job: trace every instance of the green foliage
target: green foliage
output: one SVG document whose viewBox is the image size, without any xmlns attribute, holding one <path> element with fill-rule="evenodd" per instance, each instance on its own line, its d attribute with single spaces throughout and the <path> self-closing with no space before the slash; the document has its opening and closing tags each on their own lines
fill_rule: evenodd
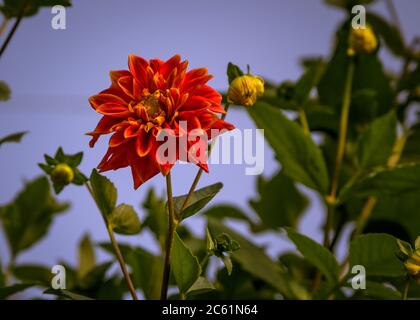
<svg viewBox="0 0 420 320">
<path fill-rule="evenodd" d="M 0 80 L 0 101 L 5 101 L 9 100 L 11 96 L 11 92 L 10 88 L 6 82 Z"/>
<path fill-rule="evenodd" d="M 116 206 L 117 196 L 117 191 L 113 183 L 106 177 L 100 174 L 94 169 L 91 174 L 90 178 L 90 182 L 92 189 L 94 198 L 97 204 L 99 209 L 104 216 L 110 215 L 114 210 Z"/>
<path fill-rule="evenodd" d="M 367 276 L 380 277 L 404 277 L 406 273 L 403 265 L 396 255 L 399 251 L 397 244 L 397 239 L 387 234 L 367 234 L 359 237 L 351 242 L 349 260 L 350 269 L 356 265 L 361 265 L 365 267 Z"/>
<path fill-rule="evenodd" d="M 259 199 L 254 199 L 249 202 L 251 206 L 261 219 L 263 225 L 261 229 L 274 229 L 277 227 L 291 226 L 296 227 L 300 217 L 307 205 L 307 199 L 298 190 L 292 180 L 281 171 L 268 181 L 267 181 L 261 176 L 258 177 L 257 183 L 259 195 Z M 284 199 L 288 199 L 288 201 L 284 201 Z"/>
<path fill-rule="evenodd" d="M 291 228 L 287 228 L 287 233 L 289 238 L 296 246 L 305 259 L 319 269 L 321 273 L 325 276 L 330 285 L 334 285 L 338 283 L 339 273 L 339 266 L 333 254 L 326 248 L 319 244 L 313 240 L 305 236 L 298 233 Z"/>
<path fill-rule="evenodd" d="M 385 165 L 391 155 L 396 138 L 396 132 L 397 120 L 394 112 L 391 112 L 381 117 L 376 119 L 364 133 L 359 138 L 357 148 L 358 163 L 360 170 L 364 171 L 377 166 Z"/>
<path fill-rule="evenodd" d="M 23 9 L 23 17 L 30 17 L 36 15 L 42 7 L 51 7 L 57 5 L 61 5 L 67 7 L 71 6 L 71 0 L 3 0 L 3 4 L 0 6 L 0 10 L 6 18 L 10 19 L 19 16 Z"/>
<path fill-rule="evenodd" d="M 44 294 L 49 294 L 54 295 L 61 298 L 72 300 L 94 300 L 90 298 L 70 291 L 65 289 L 46 289 L 48 290 L 44 291 Z"/>
<path fill-rule="evenodd" d="M 141 224 L 137 214 L 132 206 L 124 204 L 120 204 L 115 208 L 109 216 L 109 222 L 111 226 L 116 233 L 128 235 L 138 234 L 141 229 Z"/>
<path fill-rule="evenodd" d="M 5 287 L 0 287 L 0 300 L 3 300 L 14 294 L 21 292 L 25 290 L 34 286 L 36 284 L 30 283 L 18 283 L 13 285 Z"/>
<path fill-rule="evenodd" d="M 175 234 L 171 257 L 171 265 L 173 274 L 177 284 L 181 293 L 187 293 L 188 291 L 198 279 L 201 273 L 201 267 L 198 260 L 186 246 L 180 238 L 176 232 Z"/>
<path fill-rule="evenodd" d="M 48 180 L 44 177 L 39 177 L 25 184 L 24 189 L 20 191 L 16 198 L 8 204 L 0 208 L 0 216 L 6 236 L 12 252 L 13 256 L 29 248 L 46 235 L 49 227 L 56 215 L 66 210 L 69 206 L 67 203 L 57 202 L 51 194 Z"/>
<path fill-rule="evenodd" d="M 227 72 L 228 82 L 229 84 L 236 78 L 240 76 L 244 75 L 243 71 L 236 65 L 230 62 L 228 63 Z"/>
<path fill-rule="evenodd" d="M 302 183 L 310 188 L 317 190 L 322 194 L 326 194 L 328 191 L 329 181 L 326 166 L 320 150 L 310 137 L 304 134 L 300 126 L 283 115 L 281 111 L 274 108 L 266 104 L 261 103 L 249 109 L 249 113 L 258 127 L 264 129 L 265 137 L 270 144 L 283 168 L 284 172 L 294 180 Z"/>
<path fill-rule="evenodd" d="M 180 219 L 185 219 L 193 215 L 198 212 L 209 202 L 215 197 L 218 192 L 222 189 L 223 185 L 222 183 L 216 183 L 197 190 L 193 194 L 187 205 L 183 210 L 183 208 L 187 195 L 179 196 L 173 198 L 175 212 L 176 216 Z"/>
<path fill-rule="evenodd" d="M 6 143 L 19 143 L 23 137 L 24 136 L 29 132 L 17 132 L 19 133 L 14 133 L 6 136 L 0 139 L 0 146 Z"/>
</svg>

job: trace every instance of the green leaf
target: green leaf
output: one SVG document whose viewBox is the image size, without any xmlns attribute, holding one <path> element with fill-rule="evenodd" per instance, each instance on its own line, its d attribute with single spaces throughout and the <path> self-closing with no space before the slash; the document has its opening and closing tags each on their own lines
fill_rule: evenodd
<svg viewBox="0 0 420 320">
<path fill-rule="evenodd" d="M 41 284 L 45 286 L 50 286 L 53 275 L 51 272 L 51 270 L 44 266 L 38 265 L 26 264 L 28 265 L 21 265 L 13 267 L 13 276 L 18 279 L 26 283 L 37 283 Z"/>
<path fill-rule="evenodd" d="M 0 139 L 0 146 L 5 143 L 10 143 L 14 142 L 15 143 L 19 143 L 24 135 L 25 135 L 29 132 L 24 131 L 26 132 L 20 132 L 8 135 Z"/>
<path fill-rule="evenodd" d="M 205 187 L 197 190 L 194 192 L 186 208 L 183 211 L 182 208 L 187 197 L 187 195 L 179 196 L 173 198 L 175 212 L 177 217 L 181 219 L 185 219 L 193 215 L 201 210 L 207 203 L 211 201 L 222 188 L 223 184 L 219 182 Z"/>
<path fill-rule="evenodd" d="M 406 56 L 406 47 L 403 39 L 400 32 L 397 27 L 392 25 L 385 20 L 380 16 L 373 13 L 367 13 L 367 21 L 373 28 L 383 39 L 386 45 L 391 51 L 394 55 L 401 56 Z"/>
<path fill-rule="evenodd" d="M 94 198 L 99 208 L 103 215 L 107 216 L 112 213 L 115 208 L 116 204 L 117 196 L 117 191 L 113 183 L 106 177 L 100 174 L 94 169 L 91 174 L 90 181 L 92 188 Z"/>
<path fill-rule="evenodd" d="M 96 262 L 95 256 L 94 249 L 89 236 L 88 234 L 85 234 L 79 243 L 79 260 L 78 277 L 83 278 L 88 272 L 92 270 L 95 265 L 95 260 Z"/>
<path fill-rule="evenodd" d="M 215 288 L 213 284 L 210 281 L 203 277 L 199 277 L 196 281 L 189 289 L 187 293 L 189 295 L 197 295 L 209 292 L 215 290 Z"/>
<path fill-rule="evenodd" d="M 328 193 L 329 180 L 326 166 L 321 151 L 311 138 L 305 134 L 300 126 L 296 123 L 288 119 L 281 111 L 261 102 L 258 106 L 249 109 L 249 113 L 255 122 L 258 128 L 264 129 L 265 137 L 270 144 L 282 166 L 283 172 L 294 180 L 303 184 L 324 194 Z"/>
<path fill-rule="evenodd" d="M 397 245 L 397 239 L 387 234 L 368 234 L 360 236 L 351 242 L 349 259 L 350 271 L 354 265 L 361 265 L 365 267 L 367 276 L 399 277 L 405 276 L 406 272 L 403 263 L 398 258 L 396 253 L 400 251 Z"/>
<path fill-rule="evenodd" d="M 46 177 L 39 177 L 27 183 L 14 200 L 8 204 L 0 208 L 0 218 L 2 221 L 6 236 L 13 255 L 15 256 L 22 251 L 32 246 L 46 235 L 54 217 L 65 210 L 70 206 L 66 203 L 60 203 L 55 200 L 51 193 L 49 184 Z"/>
<path fill-rule="evenodd" d="M 1 256 L 0 259 L 0 287 L 4 287 L 6 283 L 5 283 L 6 281 L 6 277 L 3 271 L 2 261 L 1 260 Z"/>
<path fill-rule="evenodd" d="M 8 86 L 6 82 L 2 81 L 0 81 L 0 101 L 6 101 L 10 99 L 11 95 L 11 91 L 9 86 Z"/>
<path fill-rule="evenodd" d="M 305 236 L 298 233 L 290 228 L 286 228 L 289 239 L 295 244 L 297 248 L 304 258 L 316 267 L 326 278 L 330 285 L 334 285 L 338 283 L 339 275 L 339 266 L 337 261 L 332 253 L 327 249 L 313 240 Z"/>
<path fill-rule="evenodd" d="M 25 290 L 31 287 L 36 286 L 36 284 L 32 283 L 18 283 L 20 284 L 15 284 L 10 286 L 4 287 L 0 287 L 0 300 L 4 300 L 10 296 L 17 293 Z"/>
<path fill-rule="evenodd" d="M 247 215 L 240 209 L 232 205 L 228 204 L 219 204 L 221 205 L 216 205 L 212 206 L 204 211 L 203 210 L 203 215 L 204 215 L 211 218 L 220 219 L 230 218 L 250 222 L 250 221 Z"/>
<path fill-rule="evenodd" d="M 45 291 L 44 290 L 44 294 L 48 294 L 57 296 L 58 297 L 67 299 L 72 300 L 95 300 L 86 296 L 71 292 L 71 291 L 64 289 L 59 289 L 57 290 L 50 288 Z"/>
<path fill-rule="evenodd" d="M 71 0 L 33 0 L 29 1 L 23 0 L 3 0 L 3 5 L 0 5 L 0 10 L 6 18 L 10 19 L 15 18 L 19 16 L 24 5 L 26 5 L 23 15 L 23 17 L 28 17 L 33 16 L 38 13 L 39 9 L 42 7 L 51 7 L 57 5 L 61 5 L 66 7 L 71 6 Z"/>
<path fill-rule="evenodd" d="M 229 61 L 227 68 L 228 83 L 230 84 L 235 78 L 243 75 L 244 74 L 242 70 L 236 65 L 230 62 Z"/>
<path fill-rule="evenodd" d="M 411 127 L 400 159 L 399 163 L 403 163 L 420 162 L 420 123 L 417 123 Z M 419 72 L 420 74 L 420 69 Z"/>
<path fill-rule="evenodd" d="M 364 133 L 360 137 L 357 144 L 358 165 L 361 170 L 365 170 L 376 166 L 385 165 L 391 155 L 396 138 L 397 120 L 394 112 L 392 111 L 381 117 L 376 119 Z"/>
<path fill-rule="evenodd" d="M 235 252 L 231 256 L 232 259 L 241 265 L 244 270 L 267 283 L 277 290 L 286 298 L 291 299 L 295 298 L 302 299 L 308 299 L 309 296 L 305 289 L 292 279 L 286 270 L 284 269 L 278 264 L 272 261 L 265 253 L 263 249 L 254 245 L 244 237 L 240 235 L 231 229 L 225 226 L 215 219 L 209 219 L 209 229 L 214 234 L 218 234 L 227 233 L 240 243 L 241 249 Z"/>
<path fill-rule="evenodd" d="M 350 10 L 354 5 L 367 5 L 372 3 L 376 0 L 324 0 L 327 4 L 338 7 Z"/>
<path fill-rule="evenodd" d="M 294 97 L 299 105 L 303 107 L 307 101 L 310 95 L 311 91 L 318 83 L 321 77 L 324 70 L 324 64 L 321 59 L 317 61 L 312 63 L 311 65 L 297 82 L 295 86 L 294 93 Z"/>
<path fill-rule="evenodd" d="M 120 234 L 129 235 L 138 234 L 141 229 L 141 224 L 137 214 L 132 206 L 124 204 L 120 204 L 115 208 L 109 216 L 109 222 L 115 232 Z"/>
<path fill-rule="evenodd" d="M 298 190 L 292 180 L 281 171 L 268 181 L 265 181 L 263 177 L 259 176 L 258 188 L 259 198 L 257 199 L 250 200 L 250 204 L 251 206 L 261 219 L 265 227 L 271 229 L 287 226 L 296 226 L 300 217 L 307 205 L 307 200 Z"/>
<path fill-rule="evenodd" d="M 176 282 L 179 288 L 181 293 L 187 293 L 190 288 L 197 280 L 201 273 L 201 268 L 199 263 L 197 257 L 193 255 L 190 249 L 186 247 L 186 246 L 177 233 L 175 233 L 172 250 L 171 257 L 171 268 Z"/>
<path fill-rule="evenodd" d="M 131 274 L 134 285 L 142 290 L 147 300 L 148 299 L 157 300 L 160 296 L 161 282 L 163 271 L 163 260 L 160 256 L 156 256 L 145 250 L 139 247 L 132 247 L 128 245 L 119 244 L 120 249 L 125 260 L 132 270 Z M 109 253 L 115 256 L 115 254 L 111 244 L 106 243 L 102 243 L 99 245 Z"/>
<path fill-rule="evenodd" d="M 385 195 L 389 196 L 394 195 L 403 195 L 403 194 L 411 191 L 420 189 L 420 164 L 405 164 L 390 168 L 383 168 L 376 171 L 366 177 L 359 180 L 352 184 L 345 187 L 340 193 L 339 197 L 340 201 L 344 201 L 350 197 L 361 197 Z"/>
<path fill-rule="evenodd" d="M 399 300 L 403 299 L 401 293 L 392 288 L 385 286 L 384 284 L 370 281 L 366 281 L 366 289 L 364 290 L 359 290 L 362 294 L 368 298 L 378 299 L 385 300 Z"/>
</svg>

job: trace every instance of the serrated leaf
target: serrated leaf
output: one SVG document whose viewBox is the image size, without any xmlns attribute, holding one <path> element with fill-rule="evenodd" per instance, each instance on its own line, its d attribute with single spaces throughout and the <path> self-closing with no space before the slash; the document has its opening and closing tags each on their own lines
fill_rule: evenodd
<svg viewBox="0 0 420 320">
<path fill-rule="evenodd" d="M 376 166 L 385 165 L 392 153 L 397 134 L 396 130 L 397 128 L 397 120 L 394 112 L 390 112 L 385 115 L 376 119 L 364 133 L 360 137 L 357 144 L 358 163 L 361 170 L 365 170 Z"/>
<path fill-rule="evenodd" d="M 328 193 L 329 181 L 326 165 L 320 149 L 314 142 L 311 137 L 306 135 L 298 124 L 288 119 L 281 111 L 261 102 L 256 108 L 250 108 L 249 113 L 255 122 L 258 128 L 264 129 L 265 137 L 273 149 L 277 158 L 281 164 L 284 173 L 294 180 L 303 184 L 324 194 Z"/>
<path fill-rule="evenodd" d="M 239 208 L 229 204 L 221 204 L 219 205 L 214 205 L 203 211 L 203 215 L 204 215 L 211 218 L 222 219 L 228 218 L 242 220 L 248 222 L 250 222 L 250 220 L 246 214 Z"/>
<path fill-rule="evenodd" d="M 298 233 L 290 228 L 286 228 L 288 237 L 296 246 L 299 251 L 307 261 L 314 265 L 326 278 L 330 285 L 334 285 L 338 283 L 339 275 L 339 266 L 337 261 L 333 254 L 327 249 L 318 243 L 311 239 L 305 236 Z"/>
<path fill-rule="evenodd" d="M 171 268 L 176 282 L 179 288 L 181 293 L 187 293 L 190 288 L 197 280 L 201 273 L 201 267 L 196 256 L 194 256 L 189 248 L 187 248 L 185 244 L 181 239 L 177 233 L 175 233 L 171 255 Z"/>
<path fill-rule="evenodd" d="M 345 187 L 340 193 L 339 197 L 340 201 L 344 201 L 350 197 L 361 197 L 385 195 L 390 196 L 404 194 L 411 191 L 420 189 L 420 164 L 405 164 L 390 168 L 383 168 L 359 180 L 352 184 Z"/>
<path fill-rule="evenodd" d="M 0 139 L 0 146 L 4 144 L 5 143 L 19 143 L 24 135 L 25 135 L 29 132 L 23 131 L 25 132 L 20 132 L 8 135 Z"/>
<path fill-rule="evenodd" d="M 120 234 L 129 235 L 138 234 L 141 229 L 141 224 L 137 214 L 133 207 L 131 205 L 121 204 L 115 208 L 109 216 L 108 220 L 112 227 L 115 232 Z"/>
<path fill-rule="evenodd" d="M 182 219 L 185 219 L 193 215 L 201 210 L 207 203 L 211 201 L 222 188 L 223 184 L 219 182 L 205 187 L 197 190 L 194 192 L 188 204 L 183 211 L 182 208 L 187 197 L 187 195 L 178 196 L 173 198 L 175 212 L 176 216 Z"/>
<path fill-rule="evenodd" d="M 403 263 L 398 259 L 397 254 L 399 250 L 397 243 L 397 239 L 387 234 L 368 234 L 360 236 L 351 242 L 349 259 L 350 269 L 355 265 L 362 265 L 366 270 L 366 275 L 369 276 L 397 277 L 402 277 L 406 275 L 406 272 Z"/>
<path fill-rule="evenodd" d="M 117 196 L 117 191 L 113 183 L 106 177 L 100 174 L 94 169 L 91 174 L 90 178 L 90 182 L 92 187 L 93 195 L 98 206 L 103 215 L 107 216 L 112 213 L 115 208 L 116 204 Z"/>
</svg>

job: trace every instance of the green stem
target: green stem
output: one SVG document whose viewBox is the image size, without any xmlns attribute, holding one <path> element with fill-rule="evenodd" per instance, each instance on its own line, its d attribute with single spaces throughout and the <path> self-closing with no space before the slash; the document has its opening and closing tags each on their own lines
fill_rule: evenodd
<svg viewBox="0 0 420 320">
<path fill-rule="evenodd" d="M 307 119 L 306 113 L 304 109 L 300 108 L 299 111 L 299 120 L 302 127 L 304 131 L 305 135 L 310 135 L 310 128 Z"/>
<path fill-rule="evenodd" d="M 23 4 L 14 24 L 13 25 L 13 26 L 9 33 L 0 49 L 0 57 L 1 57 L 8 46 L 15 33 L 19 26 L 24 16 L 25 10 L 29 1 L 30 0 L 26 0 Z"/>
<path fill-rule="evenodd" d="M 178 225 L 178 221 L 175 216 L 172 191 L 171 173 L 169 172 L 166 178 L 167 189 L 168 205 L 168 212 L 169 210 L 168 218 L 169 224 L 168 229 L 168 233 L 166 241 L 166 245 L 164 267 L 162 279 L 161 291 L 160 300 L 167 300 L 167 294 L 169 282 L 170 272 L 170 263 L 172 247 L 174 237 L 177 225 Z"/>
<path fill-rule="evenodd" d="M 326 223 L 324 231 L 324 245 L 327 247 L 331 246 L 329 238 L 333 220 L 338 186 L 342 164 L 345 152 L 347 134 L 348 124 L 348 119 L 350 110 L 352 86 L 354 73 L 354 64 L 353 60 L 350 60 L 347 71 L 344 90 L 340 121 L 338 141 L 334 171 L 331 186 L 331 191 L 328 197 L 328 206 Z"/>
<path fill-rule="evenodd" d="M 201 177 L 203 172 L 203 168 L 200 168 L 197 173 L 190 188 L 182 207 L 181 211 L 183 211 L 188 205 L 190 201 Z M 227 113 L 229 109 L 230 105 L 227 103 L 225 106 L 225 113 L 221 115 L 221 120 L 225 120 Z M 208 151 L 208 155 L 210 155 L 215 142 L 216 141 L 212 141 L 209 147 Z"/>
<path fill-rule="evenodd" d="M 406 281 L 404 287 L 402 298 L 403 300 L 407 300 L 408 298 L 409 289 L 410 285 L 410 280 L 409 276 L 407 276 Z"/>
<path fill-rule="evenodd" d="M 131 280 L 129 272 L 128 272 L 124 258 L 121 252 L 114 234 L 112 227 L 109 223 L 105 216 L 101 212 L 101 215 L 104 221 L 110 240 L 117 259 L 118 261 L 124 277 L 133 300 L 139 300 L 133 284 Z M 86 182 L 86 187 L 90 194 L 94 200 L 95 204 L 97 204 L 95 199 L 94 194 L 89 182 Z"/>
</svg>

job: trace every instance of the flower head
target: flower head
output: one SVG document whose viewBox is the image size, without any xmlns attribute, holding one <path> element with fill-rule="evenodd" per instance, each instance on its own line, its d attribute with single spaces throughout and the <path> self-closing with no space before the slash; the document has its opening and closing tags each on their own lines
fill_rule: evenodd
<svg viewBox="0 0 420 320">
<path fill-rule="evenodd" d="M 73 170 L 68 164 L 64 163 L 58 163 L 54 168 L 51 173 L 51 179 L 54 183 L 59 184 L 66 185 L 70 184 L 73 180 L 74 178 L 74 174 Z"/>
<path fill-rule="evenodd" d="M 375 51 L 378 45 L 377 39 L 374 32 L 370 26 L 366 26 L 365 28 L 351 29 L 349 37 L 349 46 L 347 52 L 349 56 L 353 56 L 356 54 L 369 54 Z"/>
<path fill-rule="evenodd" d="M 212 77 L 208 73 L 206 68 L 200 68 L 187 71 L 188 61 L 182 61 L 179 55 L 174 56 L 165 62 L 159 59 L 146 60 L 134 55 L 130 55 L 128 61 L 129 70 L 110 71 L 112 86 L 89 99 L 91 105 L 102 117 L 95 129 L 87 135 L 93 136 L 89 146 L 93 147 L 100 135 L 111 134 L 108 150 L 98 167 L 101 172 L 130 166 L 135 188 L 160 172 L 166 176 L 178 158 L 183 160 L 181 153 L 188 152 L 195 145 L 194 141 L 189 141 L 183 149 L 178 142 L 175 154 L 169 155 L 170 161 L 162 159 L 158 151 L 159 147 L 163 142 L 158 139 L 162 132 L 166 132 L 178 141 L 189 134 L 190 130 L 199 130 L 209 138 L 214 137 L 212 129 L 227 130 L 232 130 L 234 126 L 220 119 L 216 114 L 225 112 L 221 104 L 221 95 L 212 88 L 206 84 Z M 208 172 L 207 162 L 189 156 L 186 161 L 195 163 Z M 187 128 L 181 125 L 186 122 Z"/>
<path fill-rule="evenodd" d="M 247 74 L 236 77 L 231 83 L 228 92 L 228 102 L 234 104 L 241 105 L 247 107 L 251 107 L 256 102 L 257 98 L 263 95 L 264 91 L 264 80 L 257 76 Z"/>
<path fill-rule="evenodd" d="M 416 238 L 414 250 L 408 243 L 398 240 L 398 245 L 400 249 L 399 255 L 403 262 L 408 274 L 412 276 L 420 285 L 420 236 Z"/>
</svg>

